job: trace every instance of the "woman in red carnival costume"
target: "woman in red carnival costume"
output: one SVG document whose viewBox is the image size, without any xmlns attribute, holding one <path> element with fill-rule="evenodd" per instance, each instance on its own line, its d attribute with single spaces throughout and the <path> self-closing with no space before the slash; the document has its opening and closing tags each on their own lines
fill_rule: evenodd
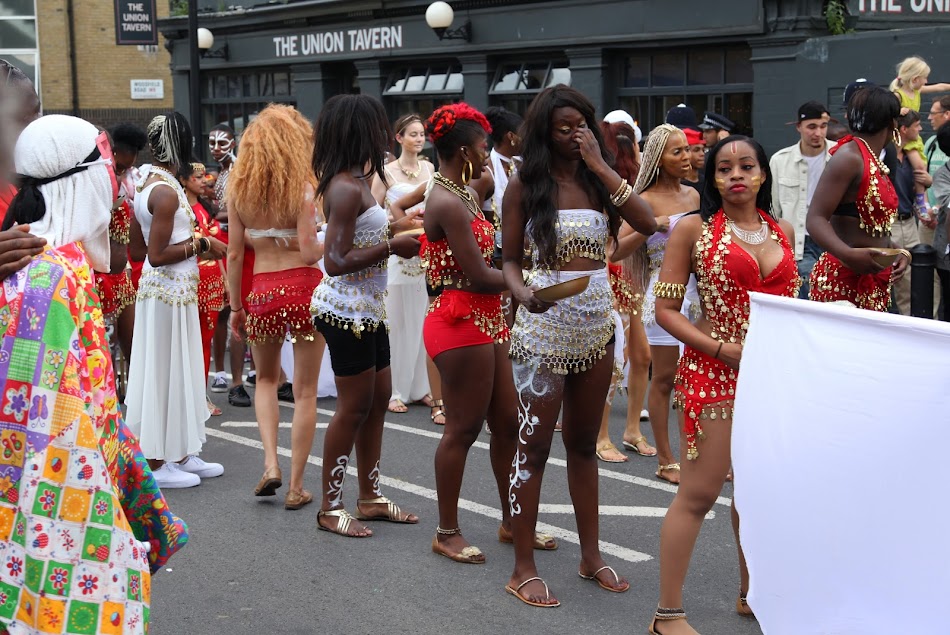
<svg viewBox="0 0 950 635">
<path fill-rule="evenodd" d="M 883 87 L 859 87 L 849 100 L 846 113 L 852 133 L 840 139 L 816 189 L 806 220 L 807 233 L 826 251 L 817 261 L 810 278 L 810 299 L 822 302 L 846 301 L 860 308 L 885 312 L 889 306 L 891 283 L 904 275 L 910 260 L 910 253 L 902 252 L 892 267 L 885 267 L 874 260 L 880 249 L 893 247 L 890 237 L 891 226 L 897 215 L 898 199 L 886 167 L 880 159 L 883 149 L 896 130 L 900 107 L 897 97 Z"/>
<path fill-rule="evenodd" d="M 678 223 L 669 240 L 659 278 L 655 287 L 657 324 L 686 345 L 678 364 L 675 385 L 675 401 L 682 421 L 681 452 L 688 460 L 682 465 L 680 485 L 662 526 L 660 553 L 660 602 L 649 632 L 664 635 L 696 634 L 687 621 L 682 608 L 682 590 L 692 552 L 705 516 L 715 503 L 730 469 L 733 403 L 744 339 L 749 325 L 749 291 L 796 298 L 801 283 L 791 246 L 794 242 L 793 230 L 786 221 L 776 221 L 768 212 L 771 206 L 770 172 L 763 148 L 750 138 L 736 135 L 722 140 L 710 151 L 705 168 L 704 206 L 701 215 L 686 216 Z M 695 274 L 703 315 L 695 325 L 680 312 L 690 274 Z M 739 556 L 741 578 L 737 612 L 749 616 L 753 615 L 744 599 L 748 589 L 748 574 L 740 547 Z M 732 518 L 738 544 L 738 516 L 733 506 Z M 703 440 L 701 457 L 697 440 Z"/>
</svg>

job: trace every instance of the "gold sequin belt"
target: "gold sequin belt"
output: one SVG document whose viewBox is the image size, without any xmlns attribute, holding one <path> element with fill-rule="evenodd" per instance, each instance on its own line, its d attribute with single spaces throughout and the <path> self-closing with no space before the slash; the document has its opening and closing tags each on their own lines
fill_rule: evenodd
<svg viewBox="0 0 950 635">
<path fill-rule="evenodd" d="M 144 269 L 138 284 L 137 301 L 156 299 L 173 306 L 181 306 L 196 303 L 199 279 L 199 274 L 196 267 L 190 271 L 176 271 L 163 268 Z"/>
</svg>

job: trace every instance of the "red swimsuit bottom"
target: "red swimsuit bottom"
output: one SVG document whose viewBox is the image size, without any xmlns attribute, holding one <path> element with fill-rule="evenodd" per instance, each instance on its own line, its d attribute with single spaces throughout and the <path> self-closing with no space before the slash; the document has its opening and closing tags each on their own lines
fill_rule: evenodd
<svg viewBox="0 0 950 635">
<path fill-rule="evenodd" d="M 442 352 L 457 348 L 504 342 L 509 338 L 509 332 L 502 308 L 500 294 L 483 294 L 454 289 L 443 289 L 442 294 L 434 302 L 425 320 L 423 330 L 423 339 L 427 353 L 433 359 Z"/>
<path fill-rule="evenodd" d="M 886 312 L 890 301 L 892 268 L 887 268 L 874 274 L 857 274 L 829 252 L 825 252 L 815 264 L 810 277 L 810 300 L 822 302 L 848 301 L 859 308 L 881 312 Z"/>
<path fill-rule="evenodd" d="M 427 282 L 431 287 L 442 287 L 443 291 L 431 306 L 423 326 L 423 340 L 429 357 L 433 359 L 442 352 L 453 349 L 508 341 L 510 335 L 502 307 L 501 294 L 476 293 L 456 288 L 466 283 L 465 275 L 456 261 L 446 239 L 430 242 L 424 234 L 420 239 L 421 245 L 420 253 L 426 270 Z M 474 217 L 471 223 L 473 233 L 487 266 L 491 269 L 494 250 L 494 225 L 484 218 Z"/>
<path fill-rule="evenodd" d="M 100 294 L 103 315 L 107 318 L 114 318 L 121 314 L 127 307 L 135 304 L 136 294 L 128 270 L 124 270 L 116 274 L 95 272 L 95 282 Z"/>
<path fill-rule="evenodd" d="M 293 342 L 301 339 L 312 342 L 316 334 L 310 309 L 311 298 L 323 275 L 318 268 L 303 267 L 279 271 L 253 274 L 251 289 L 245 300 L 247 313 L 246 330 L 248 343 L 252 345 L 279 342 L 289 333 Z"/>
</svg>

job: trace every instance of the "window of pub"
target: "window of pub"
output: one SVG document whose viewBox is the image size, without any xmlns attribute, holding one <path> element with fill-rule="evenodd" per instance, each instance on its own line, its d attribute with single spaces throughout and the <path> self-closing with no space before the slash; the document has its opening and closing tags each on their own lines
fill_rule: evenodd
<svg viewBox="0 0 950 635">
<path fill-rule="evenodd" d="M 393 121 L 406 114 L 416 113 L 426 119 L 439 106 L 461 101 L 463 97 L 464 82 L 460 65 L 447 63 L 394 68 L 389 74 L 383 96 L 387 111 Z"/>
<path fill-rule="evenodd" d="M 638 123 L 645 135 L 654 127 L 664 122 L 669 109 L 683 102 L 696 110 L 697 118 L 700 122 L 705 111 L 717 112 L 737 123 L 737 132 L 751 134 L 753 77 L 750 48 L 746 46 L 721 47 L 696 49 L 672 51 L 640 51 L 626 54 L 618 58 L 615 71 L 619 76 L 617 95 L 617 107 L 627 110 Z"/>
<path fill-rule="evenodd" d="M 557 84 L 571 85 L 571 75 L 567 60 L 559 61 L 512 63 L 499 64 L 489 92 L 491 105 L 504 107 L 523 116 L 534 97 L 544 89 Z"/>
<path fill-rule="evenodd" d="M 203 73 L 201 86 L 202 120 L 202 130 L 194 132 L 199 139 L 206 138 L 211 128 L 219 124 L 226 124 L 232 127 L 238 137 L 250 121 L 269 103 L 281 103 L 296 106 L 296 97 L 292 94 L 293 78 L 292 73 L 285 69 L 250 72 L 237 72 Z M 199 143 L 195 149 L 204 155 L 206 144 Z"/>
</svg>

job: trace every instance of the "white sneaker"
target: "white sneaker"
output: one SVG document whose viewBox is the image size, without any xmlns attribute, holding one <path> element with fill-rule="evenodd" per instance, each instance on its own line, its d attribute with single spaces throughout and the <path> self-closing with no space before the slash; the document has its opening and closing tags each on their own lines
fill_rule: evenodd
<svg viewBox="0 0 950 635">
<path fill-rule="evenodd" d="M 157 470 L 153 471 L 153 475 L 160 489 L 171 489 L 188 488 L 200 485 L 201 479 L 197 475 L 184 472 L 178 468 L 177 464 L 170 462 L 166 462 Z"/>
<path fill-rule="evenodd" d="M 649 419 L 649 411 L 645 409 L 642 409 L 640 415 L 640 420 L 643 421 L 648 421 Z"/>
<path fill-rule="evenodd" d="M 217 477 L 223 475 L 224 469 L 221 464 L 205 462 L 196 455 L 191 455 L 183 462 L 177 465 L 178 470 L 197 476 L 202 479 Z"/>
<path fill-rule="evenodd" d="M 222 393 L 228 391 L 229 385 L 226 377 L 224 373 L 220 373 L 215 376 L 212 382 L 211 387 L 211 391 L 217 393 Z"/>
</svg>

